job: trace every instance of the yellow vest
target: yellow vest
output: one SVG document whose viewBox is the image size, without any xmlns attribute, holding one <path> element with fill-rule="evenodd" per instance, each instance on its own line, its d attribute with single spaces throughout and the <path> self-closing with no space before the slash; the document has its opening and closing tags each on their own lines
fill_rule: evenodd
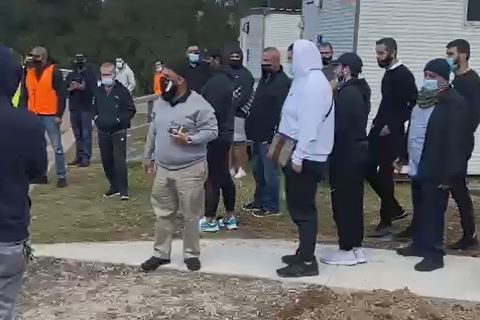
<svg viewBox="0 0 480 320">
<path fill-rule="evenodd" d="M 20 97 L 21 93 L 21 82 L 19 86 L 17 89 L 17 90 L 12 99 L 12 105 L 16 108 L 20 107 L 19 106 Z"/>
</svg>

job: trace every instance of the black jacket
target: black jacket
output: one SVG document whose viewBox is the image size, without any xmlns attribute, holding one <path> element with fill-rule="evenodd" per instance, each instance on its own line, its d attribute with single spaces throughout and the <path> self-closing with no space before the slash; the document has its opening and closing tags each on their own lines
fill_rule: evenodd
<svg viewBox="0 0 480 320">
<path fill-rule="evenodd" d="M 248 69 L 242 66 L 241 68 L 237 69 L 232 68 L 228 70 L 229 76 L 233 79 L 234 87 L 234 97 L 235 115 L 236 117 L 247 118 L 250 106 L 248 106 L 249 101 L 253 93 L 255 81 L 254 77 Z"/>
<path fill-rule="evenodd" d="M 471 134 L 468 126 L 465 126 L 465 117 L 468 113 L 468 107 L 464 98 L 454 88 L 448 88 L 440 98 L 438 103 L 433 110 L 428 123 L 423 150 L 418 167 L 416 179 L 424 181 L 447 185 L 451 185 L 452 179 L 457 176 L 461 175 L 465 164 L 464 142 Z"/>
<path fill-rule="evenodd" d="M 190 90 L 197 91 L 200 95 L 204 87 L 212 75 L 213 71 L 208 63 L 201 62 L 194 67 L 187 61 L 180 72 L 181 75 L 184 76 L 187 81 Z"/>
<path fill-rule="evenodd" d="M 355 146 L 365 143 L 367 139 L 366 130 L 367 123 L 370 110 L 370 104 L 371 90 L 365 79 L 352 79 L 345 83 L 340 84 L 335 94 L 335 132 L 333 154 L 341 154 L 347 157 L 354 156 Z"/>
<path fill-rule="evenodd" d="M 255 95 L 245 127 L 247 138 L 252 141 L 258 143 L 267 142 L 271 142 L 279 124 L 282 108 L 290 88 L 291 81 L 282 69 L 275 73 L 264 73 L 258 85 Z"/>
<path fill-rule="evenodd" d="M 130 126 L 131 120 L 134 116 L 136 112 L 135 104 L 131 95 L 127 88 L 126 88 L 119 82 L 115 79 L 115 84 L 112 90 L 109 94 L 105 91 L 105 87 L 102 85 L 95 90 L 94 107 L 96 127 L 103 133 L 112 133 L 129 128 Z"/>
<path fill-rule="evenodd" d="M 233 90 L 233 83 L 231 78 L 223 71 L 216 71 L 205 86 L 202 93 L 203 97 L 211 104 L 214 109 L 218 124 L 218 136 L 217 140 L 222 142 L 229 143 L 233 142 L 234 124 L 234 118 L 235 112 L 232 100 Z"/>
<path fill-rule="evenodd" d="M 70 111 L 93 111 L 93 102 L 94 92 L 97 87 L 97 80 L 95 75 L 93 71 L 88 67 L 81 71 L 73 70 L 67 77 L 65 82 L 68 89 L 70 85 L 73 81 L 80 82 L 84 82 L 86 86 L 84 90 L 75 90 L 69 91 L 69 105 Z"/>
</svg>

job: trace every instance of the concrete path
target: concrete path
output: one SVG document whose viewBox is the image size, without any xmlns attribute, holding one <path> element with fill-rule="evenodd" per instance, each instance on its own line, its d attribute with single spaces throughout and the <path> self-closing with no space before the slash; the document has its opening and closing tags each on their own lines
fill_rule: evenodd
<svg viewBox="0 0 480 320">
<path fill-rule="evenodd" d="M 292 281 L 328 286 L 332 288 L 356 290 L 367 290 L 380 289 L 393 290 L 407 287 L 416 294 L 430 297 L 473 301 L 480 302 L 480 259 L 465 257 L 447 256 L 445 268 L 431 273 L 417 273 L 412 268 L 421 258 L 405 258 L 397 256 L 393 251 L 373 249 L 366 249 L 369 260 L 368 264 L 351 267 L 339 267 L 320 264 L 320 275 L 312 278 L 305 278 Z M 227 274 L 279 280 L 274 270 L 281 267 L 280 256 L 294 252 L 296 246 L 293 242 L 278 240 L 230 240 L 202 240 L 202 272 L 217 274 Z M 36 256 L 43 256 L 95 262 L 134 265 L 138 265 L 152 255 L 152 242 L 111 242 L 109 243 L 90 243 L 39 245 L 34 246 Z M 168 267 L 178 270 L 186 270 L 181 254 L 182 250 L 182 241 L 176 240 L 173 245 L 172 264 Z M 335 249 L 335 247 L 321 245 L 316 256 L 320 257 Z"/>
</svg>

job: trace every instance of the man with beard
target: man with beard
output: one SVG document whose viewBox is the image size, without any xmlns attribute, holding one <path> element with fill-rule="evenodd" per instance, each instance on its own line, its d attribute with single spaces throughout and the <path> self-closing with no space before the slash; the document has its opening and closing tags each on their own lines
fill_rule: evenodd
<svg viewBox="0 0 480 320">
<path fill-rule="evenodd" d="M 86 56 L 82 54 L 77 54 L 72 62 L 73 66 L 73 71 L 67 77 L 66 82 L 69 94 L 70 119 L 75 138 L 76 146 L 76 158 L 68 165 L 76 165 L 80 167 L 89 167 L 90 161 L 92 154 L 92 131 L 93 109 L 93 103 L 94 91 L 97 85 L 97 81 L 94 73 L 86 64 L 87 60 Z"/>
<path fill-rule="evenodd" d="M 411 110 L 415 103 L 417 95 L 417 88 L 415 84 L 415 79 L 411 71 L 398 60 L 397 55 L 398 50 L 396 41 L 391 38 L 382 38 L 376 42 L 376 54 L 379 67 L 386 70 L 382 82 L 382 99 L 376 116 L 373 121 L 372 127 L 369 134 L 369 159 L 367 169 L 367 179 L 373 189 L 381 199 L 380 222 L 370 237 L 383 237 L 391 234 L 392 221 L 404 218 L 407 214 L 395 198 L 394 193 L 394 184 L 393 177 L 394 169 L 392 162 L 400 155 L 405 137 L 405 123 L 409 118 Z"/>
<path fill-rule="evenodd" d="M 39 116 L 46 130 L 49 139 L 55 153 L 55 161 L 56 173 L 58 178 L 57 187 L 62 188 L 67 187 L 67 172 L 64 152 L 62 144 L 60 127 L 66 104 L 66 90 L 62 73 L 58 67 L 49 56 L 46 48 L 42 47 L 36 47 L 31 50 L 32 62 L 30 66 L 27 70 L 25 81 L 25 90 L 22 95 L 22 100 L 28 107 L 29 111 Z M 34 183 L 49 183 L 46 174 L 41 179 L 35 179 Z"/>
<path fill-rule="evenodd" d="M 230 63 L 231 69 L 230 73 L 233 79 L 234 85 L 235 124 L 234 133 L 234 144 L 231 161 L 232 173 L 236 178 L 243 178 L 246 174 L 246 168 L 248 160 L 247 149 L 247 139 L 245 131 L 245 120 L 248 116 L 250 105 L 249 103 L 252 95 L 255 80 L 249 70 L 243 66 L 243 52 L 239 49 L 235 49 L 230 52 Z"/>
<path fill-rule="evenodd" d="M 319 49 L 322 59 L 322 61 L 324 68 L 329 66 L 331 63 L 333 59 L 334 53 L 332 44 L 328 42 L 323 42 L 319 44 Z"/>
<path fill-rule="evenodd" d="M 473 204 L 469 192 L 466 179 L 467 175 L 468 162 L 472 155 L 474 147 L 475 139 L 474 135 L 480 122 L 480 76 L 469 66 L 470 52 L 470 45 L 466 40 L 458 39 L 451 42 L 447 45 L 447 59 L 455 75 L 453 82 L 454 87 L 466 100 L 469 107 L 468 111 L 469 127 L 470 134 L 468 138 L 465 142 L 465 152 L 464 163 L 462 174 L 455 178 L 450 189 L 452 196 L 456 202 L 460 212 L 461 222 L 464 233 L 462 239 L 449 247 L 454 250 L 466 250 L 477 246 L 478 244 L 476 233 Z"/>
<path fill-rule="evenodd" d="M 466 137 L 471 135 L 470 128 L 465 125 L 465 115 L 468 108 L 466 101 L 457 91 L 449 85 L 450 67 L 446 59 L 433 59 L 424 67 L 424 82 L 418 98 L 417 105 L 413 109 L 411 115 L 408 139 L 408 158 L 409 174 L 412 179 L 413 222 L 413 242 L 408 246 L 397 250 L 398 255 L 407 256 L 423 257 L 422 261 L 415 265 L 415 270 L 421 272 L 428 272 L 444 267 L 443 258 L 445 254 L 443 247 L 445 224 L 445 212 L 448 204 L 449 192 L 457 177 L 463 173 L 465 161 L 465 151 L 463 143 Z M 395 165 L 399 170 L 402 163 L 398 160 Z"/>
</svg>

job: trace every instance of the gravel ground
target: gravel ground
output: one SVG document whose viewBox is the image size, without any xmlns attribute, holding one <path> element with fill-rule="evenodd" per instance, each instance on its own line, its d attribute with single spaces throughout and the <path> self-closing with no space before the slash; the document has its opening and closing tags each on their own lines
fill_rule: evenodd
<svg viewBox="0 0 480 320">
<path fill-rule="evenodd" d="M 31 264 L 25 282 L 25 289 L 18 304 L 19 320 L 35 319 L 48 320 L 60 319 L 91 320 L 131 319 L 141 320 L 168 319 L 175 320 L 214 319 L 231 320 L 235 319 L 324 320 L 464 320 L 480 319 L 480 307 L 462 305 L 444 301 L 434 303 L 416 296 L 405 290 L 393 292 L 378 291 L 366 293 L 338 294 L 324 288 L 295 285 L 287 286 L 279 282 L 255 279 L 170 271 L 161 271 L 151 274 L 141 273 L 131 267 L 103 265 L 46 259 L 38 259 Z"/>
</svg>

